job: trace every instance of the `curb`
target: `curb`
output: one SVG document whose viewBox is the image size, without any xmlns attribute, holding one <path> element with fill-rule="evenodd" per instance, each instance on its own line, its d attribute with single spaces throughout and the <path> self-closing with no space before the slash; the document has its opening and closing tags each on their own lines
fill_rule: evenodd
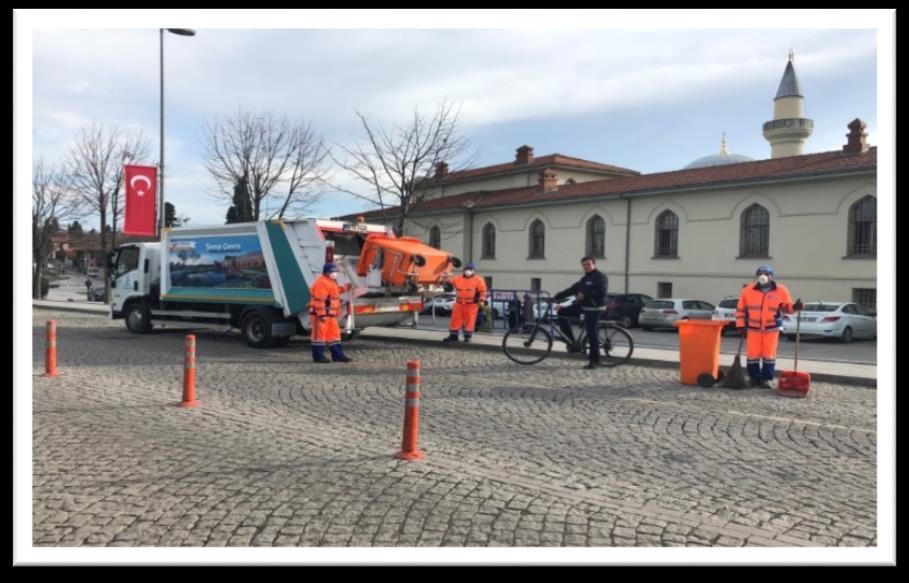
<svg viewBox="0 0 909 583">
<path fill-rule="evenodd" d="M 81 305 L 75 302 L 33 301 L 33 308 L 49 309 L 98 315 L 109 315 L 110 306 L 106 305 Z M 877 388 L 877 379 L 860 376 L 839 375 L 811 372 L 811 378 L 816 381 L 848 384 L 873 388 Z M 629 359 L 629 364 L 659 368 L 678 368 L 677 362 L 651 358 L 641 358 L 633 356 Z M 458 349 L 493 351 L 500 352 L 502 347 L 498 344 L 492 345 L 481 343 L 468 343 L 458 342 Z M 441 342 L 429 341 L 420 339 L 395 337 L 391 339 L 397 342 L 431 346 L 446 347 Z M 579 358 L 565 353 L 553 351 L 550 357 L 581 362 Z M 388 335 L 372 334 L 365 330 L 358 335 L 362 338 L 389 339 Z"/>
</svg>

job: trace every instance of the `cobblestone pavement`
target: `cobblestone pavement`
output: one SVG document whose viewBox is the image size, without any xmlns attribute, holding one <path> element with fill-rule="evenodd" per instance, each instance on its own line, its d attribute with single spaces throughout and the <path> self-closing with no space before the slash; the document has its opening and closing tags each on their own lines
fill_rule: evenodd
<svg viewBox="0 0 909 583">
<path fill-rule="evenodd" d="M 785 399 L 763 389 L 733 391 L 680 386 L 676 371 L 634 366 L 585 372 L 582 361 L 553 358 L 531 368 L 514 365 L 497 352 L 363 340 L 347 343 L 354 364 L 317 365 L 309 360 L 309 344 L 299 339 L 284 348 L 254 351 L 233 335 L 197 332 L 199 409 L 180 409 L 184 331 L 156 331 L 144 337 L 128 333 L 122 323 L 95 316 L 35 310 L 33 380 L 33 545 L 46 546 L 876 546 L 875 390 L 814 382 L 810 399 Z M 426 460 L 405 463 L 391 457 L 400 447 L 406 360 L 420 358 L 423 378 L 420 441 Z M 44 322 L 57 318 L 60 378 L 43 379 Z"/>
</svg>

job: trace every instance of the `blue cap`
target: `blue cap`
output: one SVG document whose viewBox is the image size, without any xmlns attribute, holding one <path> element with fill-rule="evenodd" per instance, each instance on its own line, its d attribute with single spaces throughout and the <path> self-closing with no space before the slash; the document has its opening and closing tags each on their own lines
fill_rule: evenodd
<svg viewBox="0 0 909 583">
<path fill-rule="evenodd" d="M 756 271 L 755 275 L 758 275 L 763 272 L 768 274 L 772 277 L 775 277 L 775 273 L 773 268 L 771 267 L 773 266 L 764 265 L 759 267 Z"/>
<path fill-rule="evenodd" d="M 326 263 L 323 267 L 322 273 L 325 275 L 330 274 L 328 273 L 339 271 L 339 269 L 335 263 Z"/>
<path fill-rule="evenodd" d="M 468 262 L 464 267 L 465 270 L 475 270 L 475 267 L 473 263 L 472 262 Z"/>
</svg>

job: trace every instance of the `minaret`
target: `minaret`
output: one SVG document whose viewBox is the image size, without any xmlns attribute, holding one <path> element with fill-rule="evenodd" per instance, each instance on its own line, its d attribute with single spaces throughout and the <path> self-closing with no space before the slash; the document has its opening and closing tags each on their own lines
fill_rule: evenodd
<svg viewBox="0 0 909 583">
<path fill-rule="evenodd" d="M 776 96 L 774 100 L 774 119 L 763 124 L 763 136 L 770 142 L 772 150 L 770 158 L 777 158 L 801 155 L 806 140 L 811 134 L 813 130 L 813 120 L 804 118 L 804 100 L 793 65 L 794 53 L 790 50 L 789 59 Z"/>
</svg>

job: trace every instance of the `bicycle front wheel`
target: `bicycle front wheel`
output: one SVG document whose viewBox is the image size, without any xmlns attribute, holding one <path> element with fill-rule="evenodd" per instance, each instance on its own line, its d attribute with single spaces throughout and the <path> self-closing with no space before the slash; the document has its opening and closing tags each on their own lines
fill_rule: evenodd
<svg viewBox="0 0 909 583">
<path fill-rule="evenodd" d="M 598 334 L 600 345 L 601 357 L 600 361 L 603 366 L 612 367 L 624 364 L 629 360 L 633 352 L 633 340 L 631 334 L 626 330 L 620 327 L 609 325 L 599 327 Z"/>
<path fill-rule="evenodd" d="M 536 364 L 546 358 L 552 350 L 553 340 L 550 334 L 540 326 L 529 329 L 512 329 L 505 334 L 502 345 L 505 355 L 514 362 L 524 365 Z"/>
</svg>

